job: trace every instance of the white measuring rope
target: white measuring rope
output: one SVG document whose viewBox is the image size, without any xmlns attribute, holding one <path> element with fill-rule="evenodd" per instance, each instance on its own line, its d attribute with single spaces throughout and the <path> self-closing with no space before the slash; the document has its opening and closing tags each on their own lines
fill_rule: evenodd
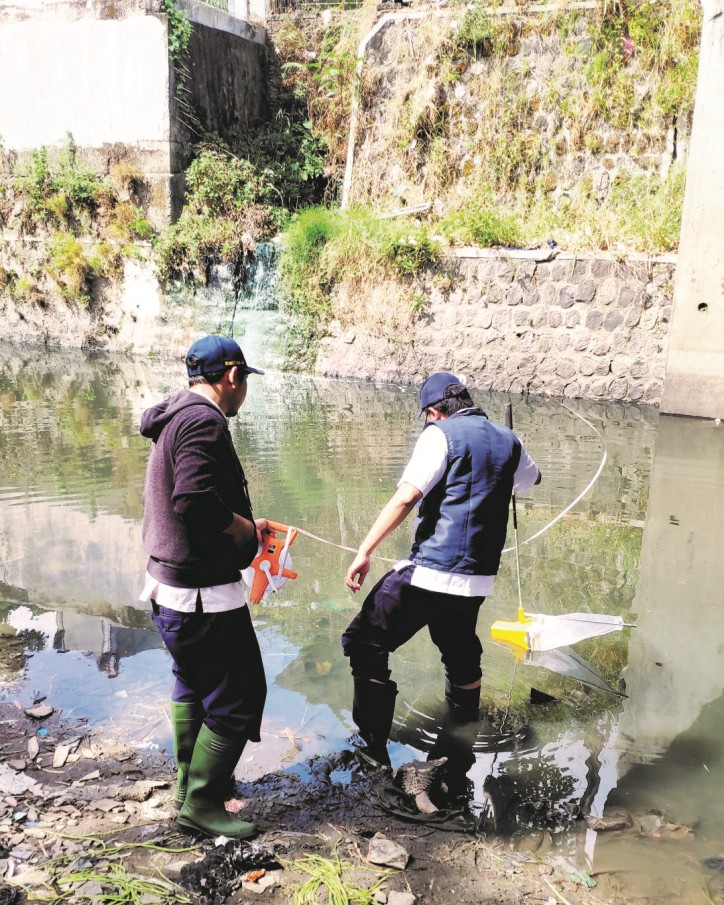
<svg viewBox="0 0 724 905">
<path fill-rule="evenodd" d="M 297 527 L 296 530 L 301 534 L 317 541 L 334 547 L 342 550 L 357 554 L 358 549 L 336 543 Z M 371 558 L 393 564 L 400 561 L 399 559 L 391 559 L 372 554 L 371 553 Z"/>
<path fill-rule="evenodd" d="M 530 543 L 539 537 L 548 530 L 567 514 L 588 492 L 593 486 L 601 474 L 607 460 L 607 451 L 604 438 L 600 431 L 589 421 L 583 416 L 561 403 L 562 408 L 579 418 L 593 430 L 598 436 L 603 444 L 604 449 L 601 461 L 595 474 L 591 480 L 580 494 L 556 516 L 542 528 L 531 536 L 520 542 L 521 545 Z M 510 552 L 516 549 L 515 545 L 503 549 L 502 553 Z"/>
<path fill-rule="evenodd" d="M 291 528 L 287 531 L 284 545 L 281 553 L 279 557 L 279 565 L 277 575 L 282 576 L 283 569 L 285 568 L 286 558 L 287 557 L 290 544 Z"/>
<path fill-rule="evenodd" d="M 260 568 L 265 574 L 267 578 L 268 586 L 272 593 L 276 593 L 278 589 L 276 582 L 274 578 L 271 573 L 271 568 L 269 563 L 267 560 L 263 560 L 260 564 Z"/>
<path fill-rule="evenodd" d="M 541 536 L 560 520 L 588 493 L 600 476 L 607 460 L 607 451 L 605 441 L 600 431 L 587 419 L 564 404 L 560 403 L 561 407 L 581 420 L 594 431 L 601 441 L 604 449 L 601 461 L 595 474 L 586 486 L 576 497 L 573 501 L 569 504 L 549 522 L 531 536 L 519 542 L 519 546 L 530 543 Z M 314 534 L 301 528 L 297 527 L 298 533 L 317 541 L 351 553 L 358 553 L 357 549 L 336 543 Z M 400 561 L 399 559 L 391 559 L 372 554 L 370 558 L 393 564 Z M 514 545 L 503 549 L 502 553 L 514 551 L 517 547 Z"/>
</svg>

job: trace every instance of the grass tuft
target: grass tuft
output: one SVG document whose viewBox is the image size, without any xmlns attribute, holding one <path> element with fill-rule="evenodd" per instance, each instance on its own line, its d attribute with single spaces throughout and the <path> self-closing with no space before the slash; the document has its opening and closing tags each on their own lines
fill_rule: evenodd
<svg viewBox="0 0 724 905">
<path fill-rule="evenodd" d="M 347 861 L 342 861 L 335 849 L 332 859 L 312 854 L 290 862 L 284 862 L 285 868 L 309 875 L 307 880 L 293 887 L 293 905 L 316 905 L 319 901 L 318 894 L 322 894 L 329 905 L 375 905 L 375 894 L 382 886 L 385 878 L 377 880 L 370 886 L 366 887 L 343 879 L 343 872 L 353 870 L 368 870 L 372 873 L 378 873 L 370 868 L 360 868 Z"/>
</svg>

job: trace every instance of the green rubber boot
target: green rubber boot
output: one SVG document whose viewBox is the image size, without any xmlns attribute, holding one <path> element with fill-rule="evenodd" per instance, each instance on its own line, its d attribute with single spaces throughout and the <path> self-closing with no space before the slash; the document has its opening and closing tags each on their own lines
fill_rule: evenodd
<svg viewBox="0 0 724 905">
<path fill-rule="evenodd" d="M 228 786 L 229 777 L 233 772 L 243 751 L 246 739 L 228 738 L 217 735 L 204 724 L 200 729 L 194 749 L 189 771 L 187 794 L 177 820 L 180 827 L 185 830 L 213 837 L 223 835 L 230 838 L 243 839 L 256 834 L 257 830 L 254 824 L 242 821 L 227 812 L 224 806 L 224 799 Z"/>
<path fill-rule="evenodd" d="M 187 794 L 188 774 L 194 748 L 204 717 L 204 710 L 202 705 L 195 703 L 191 704 L 175 702 L 171 702 L 171 717 L 174 735 L 174 756 L 177 766 L 177 784 L 173 804 L 176 809 L 180 810 Z"/>
</svg>

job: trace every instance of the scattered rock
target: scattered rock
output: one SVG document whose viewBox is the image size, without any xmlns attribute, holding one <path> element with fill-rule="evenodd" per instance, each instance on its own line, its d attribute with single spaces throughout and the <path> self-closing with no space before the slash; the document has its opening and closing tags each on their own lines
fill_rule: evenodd
<svg viewBox="0 0 724 905">
<path fill-rule="evenodd" d="M 67 745 L 58 745 L 54 751 L 52 764 L 53 768 L 59 768 L 64 766 L 70 753 L 70 747 Z"/>
<path fill-rule="evenodd" d="M 34 761 L 39 752 L 39 744 L 38 740 L 36 736 L 32 736 L 28 741 L 28 757 L 30 761 Z"/>
<path fill-rule="evenodd" d="M 409 858 L 409 854 L 403 847 L 389 839 L 380 833 L 376 833 L 370 841 L 368 855 L 368 859 L 371 863 L 391 867 L 402 870 L 406 868 Z"/>
<path fill-rule="evenodd" d="M 39 720 L 47 718 L 54 713 L 54 708 L 45 704 L 41 704 L 30 708 L 26 708 L 24 711 L 27 716 Z"/>
<path fill-rule="evenodd" d="M 387 905 L 414 905 L 416 899 L 415 895 L 409 892 L 392 891 L 389 894 L 387 901 Z"/>
<path fill-rule="evenodd" d="M 88 781 L 96 780 L 100 779 L 100 773 L 97 769 L 85 775 L 76 781 L 80 783 Z"/>
<path fill-rule="evenodd" d="M 103 894 L 103 889 L 100 883 L 96 881 L 90 881 L 75 889 L 75 896 L 79 898 L 81 897 L 86 898 L 92 901 L 96 899 Z"/>
<path fill-rule="evenodd" d="M 120 786 L 118 793 L 118 798 L 122 801 L 131 801 L 142 802 L 147 800 L 156 789 L 168 787 L 168 783 L 164 781 L 144 780 L 135 782 L 129 786 Z"/>
<path fill-rule="evenodd" d="M 10 767 L 19 772 L 25 770 L 26 766 L 26 761 L 18 759 L 14 759 L 12 760 L 8 760 L 7 762 Z"/>
<path fill-rule="evenodd" d="M 35 853 L 34 849 L 28 846 L 18 846 L 10 850 L 9 855 L 10 857 L 20 861 L 30 860 Z"/>
<path fill-rule="evenodd" d="M 188 860 L 177 860 L 164 865 L 163 871 L 166 877 L 174 882 L 177 881 L 180 876 L 182 869 L 193 862 Z"/>
<path fill-rule="evenodd" d="M 108 813 L 121 806 L 118 801 L 107 799 L 102 799 L 88 804 L 89 808 L 100 810 Z"/>
<path fill-rule="evenodd" d="M 113 814 L 110 818 L 111 822 L 121 825 L 127 823 L 130 818 L 130 813 L 125 812 L 123 813 Z"/>
<path fill-rule="evenodd" d="M 686 825 L 667 821 L 663 816 L 655 814 L 650 814 L 640 819 L 640 834 L 649 838 L 659 840 L 673 840 L 685 838 L 689 838 L 694 832 L 693 827 Z"/>
<path fill-rule="evenodd" d="M 31 789 L 35 790 L 39 785 L 35 780 L 23 773 L 18 773 L 7 764 L 0 763 L 0 794 L 11 795 L 17 794 L 20 795 Z"/>
<path fill-rule="evenodd" d="M 20 875 L 20 881 L 24 887 L 45 887 L 49 885 L 51 878 L 49 874 L 38 867 L 25 867 Z M 0 902 L 4 902 L 1 898 Z"/>
</svg>

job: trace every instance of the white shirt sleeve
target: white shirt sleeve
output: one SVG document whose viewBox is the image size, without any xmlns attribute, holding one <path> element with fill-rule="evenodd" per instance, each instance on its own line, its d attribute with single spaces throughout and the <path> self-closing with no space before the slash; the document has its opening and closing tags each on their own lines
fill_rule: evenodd
<svg viewBox="0 0 724 905">
<path fill-rule="evenodd" d="M 419 490 L 424 496 L 437 484 L 444 474 L 447 466 L 447 441 L 444 433 L 433 424 L 424 429 L 417 441 L 410 459 L 398 484 L 407 483 Z"/>
<path fill-rule="evenodd" d="M 539 470 L 536 464 L 532 459 L 521 442 L 521 455 L 519 464 L 514 476 L 514 485 L 513 489 L 515 493 L 525 492 L 533 487 L 538 476 Z"/>
</svg>

